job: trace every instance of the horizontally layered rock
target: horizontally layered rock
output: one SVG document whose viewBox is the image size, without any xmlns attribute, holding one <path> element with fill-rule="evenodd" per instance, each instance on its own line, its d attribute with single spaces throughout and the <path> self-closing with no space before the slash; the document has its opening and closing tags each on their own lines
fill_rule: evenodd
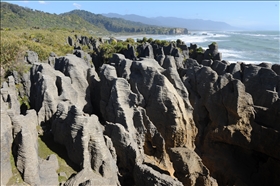
<svg viewBox="0 0 280 186">
<path fill-rule="evenodd" d="M 32 185 L 49 184 L 58 185 L 58 176 L 56 172 L 59 166 L 54 166 L 53 164 L 49 164 L 50 160 L 43 160 L 38 157 L 38 141 L 37 128 L 38 122 L 36 112 L 35 110 L 29 110 L 23 115 L 19 115 L 19 107 L 15 107 L 14 105 L 19 105 L 18 97 L 18 91 L 16 88 L 20 84 L 14 85 L 13 77 L 9 77 L 9 86 L 7 87 L 4 86 L 1 90 L 1 175 L 3 175 L 1 181 L 5 185 L 11 176 L 11 165 L 10 158 L 12 153 L 15 160 L 15 164 L 18 170 L 21 174 L 25 183 Z M 57 164 L 57 160 L 55 155 L 55 158 L 52 162 Z"/>
<path fill-rule="evenodd" d="M 181 71 L 181 77 L 190 94 L 190 101 L 194 107 L 194 120 L 199 129 L 196 141 L 197 151 L 213 177 L 217 179 L 218 183 L 223 185 L 228 184 L 252 184 L 260 185 L 267 184 L 272 185 L 278 182 L 276 175 L 279 170 L 279 148 L 275 148 L 279 143 L 279 137 L 277 129 L 277 119 L 275 123 L 274 120 L 280 116 L 277 112 L 279 107 L 273 107 L 264 103 L 269 103 L 276 104 L 278 100 L 277 96 L 266 101 L 270 94 L 278 95 L 277 86 L 280 77 L 265 67 L 258 67 L 254 65 L 246 65 L 237 63 L 225 69 L 230 71 L 233 75 L 225 73 L 226 72 L 217 74 L 219 70 L 213 71 L 210 67 L 193 66 Z M 275 114 L 271 114 L 272 120 L 261 120 L 265 123 L 260 125 L 254 121 L 258 122 L 257 116 L 261 113 L 256 105 L 266 106 Z M 263 173 L 267 170 L 268 163 L 273 171 L 271 175 L 274 179 L 268 179 L 268 175 Z M 271 166 L 271 158 L 274 159 L 274 166 Z M 273 126 L 273 129 L 262 126 Z M 259 168 L 256 164 L 263 164 Z"/>
<path fill-rule="evenodd" d="M 174 171 L 168 155 L 165 149 L 171 147 L 182 147 L 187 146 L 194 150 L 194 139 L 197 131 L 192 119 L 192 108 L 188 100 L 188 94 L 177 72 L 174 57 L 170 68 L 166 70 L 158 65 L 157 61 L 144 58 L 140 61 L 132 61 L 125 59 L 121 54 L 115 54 L 111 63 L 114 66 L 108 65 L 103 65 L 100 72 L 101 86 L 101 100 L 100 105 L 102 115 L 105 120 L 111 122 L 105 125 L 106 134 L 111 138 L 116 151 L 119 162 L 118 166 L 125 182 L 130 184 L 139 179 L 130 174 L 134 166 L 143 163 L 158 171 L 172 175 Z M 157 182 L 148 182 L 145 184 L 151 184 Z"/>
<path fill-rule="evenodd" d="M 82 51 L 80 46 L 75 46 L 74 55 L 59 57 L 53 56 L 48 64 L 34 62 L 30 72 L 30 80 L 27 72 L 21 79 L 16 71 L 1 88 L 1 129 L 1 139 L 1 149 L 5 150 L 1 155 L 1 183 L 6 184 L 11 176 L 11 165 L 5 162 L 10 158 L 12 144 L 17 167 L 25 182 L 31 185 L 58 185 L 58 163 L 55 155 L 51 155 L 45 161 L 38 157 L 37 124 L 43 126 L 43 135 L 49 134 L 55 142 L 65 146 L 69 159 L 81 169 L 69 178 L 64 185 L 218 185 L 277 185 L 280 181 L 278 175 L 280 171 L 280 138 L 279 133 L 280 113 L 280 90 L 279 65 L 272 64 L 247 65 L 243 63 L 230 64 L 226 61 L 222 61 L 216 45 L 212 44 L 206 52 L 197 51 L 197 45 L 186 46 L 182 43 L 176 42 L 185 53 L 180 51 L 174 43 L 164 47 L 153 43 L 138 46 L 139 59 L 135 54 L 133 46 L 128 46 L 125 55 L 114 53 L 108 64 L 101 64 L 98 46 L 100 41 L 78 36 L 75 43 L 68 37 L 69 44 L 75 45 L 79 43 L 95 50 L 96 55 L 93 60 L 97 69 L 93 68 L 88 54 Z M 31 108 L 21 109 L 24 95 L 29 99 Z M 195 59 L 183 59 L 189 55 Z"/>
<path fill-rule="evenodd" d="M 102 125 L 99 123 L 98 118 L 94 115 L 89 116 L 84 114 L 81 109 L 71 104 L 68 102 L 60 102 L 58 106 L 52 125 L 52 129 L 55 141 L 65 146 L 66 147 L 69 158 L 83 169 L 90 171 L 92 169 L 96 178 L 102 175 L 105 185 L 114 185 L 118 184 L 118 176 L 117 178 L 118 171 L 115 160 L 109 150 L 104 140 L 103 133 Z M 95 177 L 91 177 L 87 179 L 92 179 Z"/>
<path fill-rule="evenodd" d="M 12 123 L 10 118 L 7 113 L 6 109 L 7 109 L 4 105 L 4 103 L 2 99 L 2 94 L 1 97 L 1 122 L 1 185 L 6 185 L 11 177 L 12 177 L 12 171 L 10 159 L 11 155 L 11 151 L 13 139 L 12 134 Z"/>
</svg>

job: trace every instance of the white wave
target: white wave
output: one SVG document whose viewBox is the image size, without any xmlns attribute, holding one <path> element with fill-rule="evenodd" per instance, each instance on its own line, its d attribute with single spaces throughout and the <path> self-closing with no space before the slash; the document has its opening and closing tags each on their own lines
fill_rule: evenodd
<svg viewBox="0 0 280 186">
<path fill-rule="evenodd" d="M 242 35 L 248 36 L 261 37 L 267 37 L 271 35 L 258 34 L 244 33 L 239 33 Z"/>
<path fill-rule="evenodd" d="M 225 58 L 238 58 L 242 59 L 243 58 L 244 60 L 244 55 L 243 57 L 244 53 L 242 51 L 238 51 L 226 49 L 219 49 L 219 52 L 221 52 L 224 59 Z"/>
<path fill-rule="evenodd" d="M 264 61 L 260 61 L 246 60 L 239 60 L 236 62 L 242 62 L 246 64 L 254 64 L 267 63 L 272 63 L 274 62 Z"/>
</svg>

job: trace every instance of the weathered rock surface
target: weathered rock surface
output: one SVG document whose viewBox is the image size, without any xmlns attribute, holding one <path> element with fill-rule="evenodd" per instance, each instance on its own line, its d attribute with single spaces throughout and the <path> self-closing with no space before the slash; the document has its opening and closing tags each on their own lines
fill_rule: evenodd
<svg viewBox="0 0 280 186">
<path fill-rule="evenodd" d="M 84 114 L 77 106 L 71 105 L 67 102 L 62 102 L 58 104 L 58 108 L 54 119 L 52 125 L 52 131 L 54 136 L 54 140 L 59 143 L 65 146 L 67 150 L 69 158 L 78 165 L 82 168 L 87 170 L 91 168 L 95 173 L 100 175 L 105 178 L 109 180 L 109 184 L 116 185 L 118 182 L 117 174 L 118 170 L 112 155 L 106 145 L 103 136 L 103 131 L 102 126 L 99 122 L 97 117 L 94 115 L 89 116 Z"/>
<path fill-rule="evenodd" d="M 56 171 L 59 169 L 58 161 L 56 155 L 52 154 L 45 160 L 40 160 L 39 163 L 39 168 L 40 184 L 43 185 L 58 185 L 59 183 L 58 179 L 58 175 Z"/>
<path fill-rule="evenodd" d="M 12 177 L 12 171 L 10 159 L 11 153 L 12 144 L 13 140 L 12 133 L 12 123 L 6 111 L 7 108 L 5 108 L 4 103 L 1 95 L 1 185 L 6 185 L 11 177 Z"/>
<path fill-rule="evenodd" d="M 138 58 L 139 57 L 151 58 L 154 59 L 153 46 L 152 48 L 151 44 L 147 43 L 140 45 L 137 47 L 138 54 Z"/>
<path fill-rule="evenodd" d="M 25 60 L 27 63 L 32 64 L 39 62 L 38 55 L 36 52 L 32 51 L 27 51 L 26 55 Z"/>
<path fill-rule="evenodd" d="M 40 184 L 40 178 L 38 173 L 39 171 L 38 145 L 37 138 L 38 138 L 36 126 L 38 125 L 36 118 L 37 118 L 35 110 L 29 110 L 26 116 L 20 115 L 15 115 L 11 111 L 9 114 L 11 118 L 13 124 L 14 130 L 13 137 L 14 135 L 14 145 L 13 150 L 16 155 L 16 166 L 19 171 L 23 176 L 23 180 L 27 183 L 31 185 L 35 185 Z"/>
<path fill-rule="evenodd" d="M 224 72 L 219 75 L 209 67 L 197 67 L 181 71 L 181 77 L 190 94 L 190 101 L 194 107 L 194 118 L 198 131 L 196 142 L 197 151 L 201 158 L 213 177 L 216 178 L 219 184 L 254 184 L 261 185 L 267 183 L 276 183 L 278 179 L 272 174 L 273 180 L 269 180 L 263 172 L 268 171 L 266 165 L 268 162 L 269 158 L 276 158 L 275 162 L 275 166 L 271 167 L 275 172 L 279 172 L 279 148 L 274 147 L 279 146 L 278 125 L 273 123 L 279 121 L 278 101 L 276 87 L 279 80 L 277 76 L 267 67 L 260 67 L 253 65 L 236 64 L 230 66 L 229 70 L 233 75 Z M 266 111 L 272 115 L 270 120 L 259 119 L 266 115 Z M 263 162 L 264 166 L 256 171 L 256 164 Z M 268 91 L 274 92 L 275 99 L 268 99 L 270 94 Z M 232 168 L 225 171 L 225 167 L 232 167 Z M 261 121 L 258 125 L 253 121 Z M 266 159 L 260 159 L 260 157 L 266 157 Z M 254 174 L 254 178 L 248 176 Z M 253 83 L 259 81 L 258 85 Z M 241 169 L 245 171 L 237 172 Z M 245 167 L 244 162 L 247 162 Z M 256 104 L 262 106 L 255 106 Z M 267 139 L 262 141 L 261 139 Z"/>
<path fill-rule="evenodd" d="M 176 179 L 164 174 L 161 174 L 150 167 L 144 164 L 145 165 L 139 165 L 135 166 L 134 171 L 134 175 L 136 184 L 134 185 L 139 186 L 145 185 L 145 186 L 164 185 L 170 185 L 179 186 L 183 186 L 183 184 Z"/>
<path fill-rule="evenodd" d="M 114 54 L 107 64 L 102 64 L 99 44 L 103 41 L 82 36 L 77 36 L 76 41 L 68 39 L 68 43 L 74 46 L 74 53 L 63 57 L 51 56 L 49 64 L 40 63 L 34 59 L 30 73 L 26 73 L 22 76 L 15 71 L 1 87 L 1 129 L 1 149 L 5 150 L 1 155 L 1 183 L 6 184 L 11 176 L 11 165 L 7 163 L 10 159 L 11 149 L 15 158 L 17 167 L 25 182 L 31 185 L 58 185 L 58 161 L 54 154 L 43 160 L 38 157 L 37 124 L 41 125 L 43 129 L 42 135 L 49 134 L 55 142 L 65 146 L 70 161 L 80 167 L 76 175 L 72 175 L 64 185 L 239 185 L 278 185 L 280 181 L 279 175 L 280 169 L 280 98 L 279 65 L 264 63 L 253 65 L 241 63 L 231 64 L 222 60 L 216 43 L 209 45 L 209 49 L 205 51 L 197 48 L 195 44 L 188 47 L 179 41 L 168 46 L 161 46 L 155 42 L 142 44 L 137 49 L 139 56 L 135 56 L 135 49 L 131 46 L 121 54 Z M 82 50 L 80 45 L 87 45 L 90 50 L 94 50 L 94 55 L 90 56 Z M 30 108 L 26 105 L 30 101 Z M 181 49 L 176 48 L 176 43 Z M 114 43 L 116 39 L 110 39 Z"/>
<path fill-rule="evenodd" d="M 185 185 L 199 185 L 216 186 L 218 185 L 216 181 L 216 180 L 211 177 L 210 176 L 209 170 L 203 165 L 202 161 L 198 155 L 193 151 L 188 149 L 189 148 L 171 148 L 170 153 L 170 157 L 172 162 L 175 170 L 175 174 L 174 175 Z"/>
</svg>

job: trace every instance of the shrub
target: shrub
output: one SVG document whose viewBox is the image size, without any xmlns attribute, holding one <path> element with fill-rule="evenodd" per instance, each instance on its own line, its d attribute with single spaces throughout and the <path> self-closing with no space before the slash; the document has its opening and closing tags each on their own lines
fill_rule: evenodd
<svg viewBox="0 0 280 186">
<path fill-rule="evenodd" d="M 153 42 L 153 38 L 150 38 L 146 41 L 150 43 Z"/>
<path fill-rule="evenodd" d="M 127 38 L 125 42 L 133 44 L 134 42 L 135 44 L 135 40 L 132 38 Z"/>
</svg>

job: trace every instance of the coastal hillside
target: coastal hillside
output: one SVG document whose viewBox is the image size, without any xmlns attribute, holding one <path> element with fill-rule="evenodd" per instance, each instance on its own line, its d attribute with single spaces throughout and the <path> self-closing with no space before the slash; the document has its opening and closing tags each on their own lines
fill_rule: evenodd
<svg viewBox="0 0 280 186">
<path fill-rule="evenodd" d="M 140 33 L 145 32 L 143 33 L 152 34 L 187 34 L 188 30 L 184 28 L 181 28 L 177 26 L 177 29 L 173 27 L 171 28 L 155 26 L 144 24 L 140 22 L 134 22 L 119 18 L 109 18 L 104 16 L 100 14 L 95 14 L 87 11 L 81 10 L 74 10 L 72 11 L 61 15 L 76 15 L 93 24 L 97 26 L 105 29 L 112 32 L 117 32 Z"/>
<path fill-rule="evenodd" d="M 224 60 L 216 42 L 211 42 L 206 50 L 194 44 L 186 45 L 182 40 L 170 41 L 153 40 L 152 38 L 118 40 L 114 38 L 107 39 L 76 34 L 67 31 L 58 38 L 68 34 L 63 40 L 61 45 L 67 49 L 68 54 L 50 52 L 45 60 L 41 60 L 41 54 L 26 48 L 21 48 L 22 55 L 17 55 L 17 64 L 21 64 L 22 70 L 16 68 L 6 73 L 0 90 L 1 114 L 1 185 L 63 185 L 67 186 L 86 185 L 150 186 L 157 185 L 187 186 L 248 185 L 260 186 L 267 185 L 279 185 L 280 159 L 280 65 L 267 63 L 256 64 L 230 63 Z M 39 34 L 31 39 L 27 34 L 25 42 L 38 47 L 47 42 L 47 38 L 39 38 Z M 13 54 L 8 45 L 0 49 L 7 49 L 5 58 L 1 58 L 12 64 L 8 57 Z M 2 30 L 0 34 L 10 34 L 10 30 Z M 48 37 L 52 40 L 57 33 L 53 32 Z"/>
<path fill-rule="evenodd" d="M 104 16 L 81 10 L 74 10 L 70 12 L 61 14 L 60 15 L 43 12 L 35 10 L 4 2 L 1 2 L 1 28 L 17 28 L 17 29 L 34 27 L 37 28 L 64 28 L 76 30 L 87 30 L 92 32 L 90 33 L 101 33 L 105 35 L 109 33 L 138 34 L 187 34 L 188 30 L 185 28 L 169 27 L 165 27 L 153 26 L 137 22 L 128 21 L 123 19 L 109 18 Z"/>
<path fill-rule="evenodd" d="M 107 31 L 98 27 L 94 26 L 93 24 L 89 23 L 80 17 L 75 15 L 60 15 L 52 14 L 40 11 L 34 10 L 9 3 L 1 2 L 1 29 L 8 28 L 16 28 L 18 29 L 35 27 L 40 28 L 63 28 L 75 30 L 80 29 L 92 30 L 106 33 Z"/>
</svg>

